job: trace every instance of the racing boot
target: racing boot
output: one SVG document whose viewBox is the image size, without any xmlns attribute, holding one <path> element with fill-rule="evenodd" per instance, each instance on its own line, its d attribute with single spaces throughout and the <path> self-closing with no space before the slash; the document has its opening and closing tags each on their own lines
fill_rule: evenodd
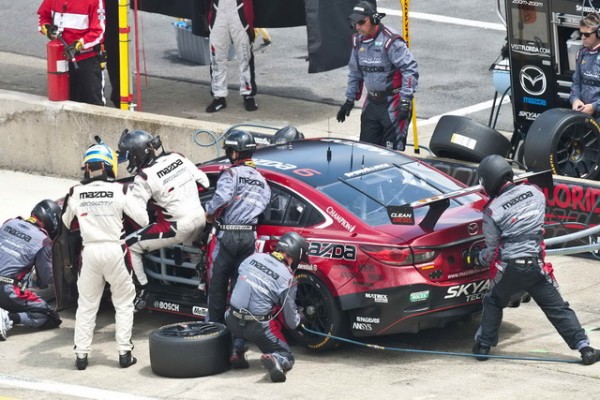
<svg viewBox="0 0 600 400">
<path fill-rule="evenodd" d="M 5 309 L 0 308 L 0 341 L 5 341 L 7 337 L 8 331 L 12 328 L 13 324 L 12 320 L 9 318 L 9 314 L 8 311 L 4 310 Z"/>
<path fill-rule="evenodd" d="M 233 353 L 230 357 L 229 360 L 231 364 L 233 369 L 245 369 L 249 368 L 249 364 L 246 355 L 248 348 L 243 348 L 245 349 L 234 349 Z"/>
<path fill-rule="evenodd" d="M 271 382 L 286 382 L 286 376 L 284 371 L 281 365 L 277 359 L 273 354 L 263 354 L 261 357 L 261 361 L 262 365 L 266 368 L 270 376 Z"/>
<path fill-rule="evenodd" d="M 586 346 L 579 350 L 581 354 L 582 362 L 583 365 L 591 365 L 598 361 L 600 361 L 600 351 L 597 350 L 590 346 Z"/>
<path fill-rule="evenodd" d="M 119 363 L 122 368 L 127 368 L 132 365 L 136 364 L 137 360 L 134 356 L 133 358 L 131 351 L 128 351 L 123 354 L 119 354 Z"/>
<path fill-rule="evenodd" d="M 489 357 L 482 357 L 489 354 L 490 350 L 490 346 L 485 345 L 478 342 L 475 342 L 472 349 L 473 354 L 484 355 L 475 357 L 478 361 L 485 361 L 489 359 Z"/>
<path fill-rule="evenodd" d="M 244 106 L 246 110 L 247 111 L 252 112 L 250 111 L 255 111 L 259 108 L 258 107 L 253 96 L 244 96 Z"/>
<path fill-rule="evenodd" d="M 226 101 L 224 97 L 215 97 L 212 102 L 208 107 L 207 105 L 206 112 L 209 113 L 213 113 L 221 110 L 227 107 Z"/>
<path fill-rule="evenodd" d="M 76 366 L 77 370 L 84 370 L 87 368 L 88 364 L 88 355 L 86 354 L 77 354 L 76 359 Z"/>
</svg>

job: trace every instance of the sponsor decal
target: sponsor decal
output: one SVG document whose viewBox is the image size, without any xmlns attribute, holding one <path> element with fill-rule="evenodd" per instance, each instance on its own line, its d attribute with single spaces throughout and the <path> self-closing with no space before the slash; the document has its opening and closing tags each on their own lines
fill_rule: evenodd
<svg viewBox="0 0 600 400">
<path fill-rule="evenodd" d="M 208 309 L 203 307 L 197 306 L 193 306 L 192 309 L 192 313 L 193 315 L 205 317 L 207 315 L 208 311 Z"/>
<path fill-rule="evenodd" d="M 318 268 L 316 264 L 302 264 L 302 263 L 298 265 L 297 269 L 311 271 L 313 272 L 317 271 Z"/>
<path fill-rule="evenodd" d="M 546 197 L 548 206 L 553 207 L 557 207 L 563 209 L 571 209 L 585 212 L 586 214 L 591 212 L 596 213 L 600 213 L 600 207 L 598 207 L 596 203 L 600 197 L 600 189 L 591 187 L 585 188 L 581 186 L 571 186 L 561 183 L 554 186 L 550 193 L 546 187 L 543 190 Z"/>
<path fill-rule="evenodd" d="M 597 12 L 597 10 L 593 7 L 578 5 L 576 5 L 576 11 L 581 12 L 581 11 L 586 12 Z"/>
<path fill-rule="evenodd" d="M 428 300 L 430 295 L 430 290 L 427 290 L 423 291 L 410 293 L 409 298 L 410 302 L 416 302 Z"/>
<path fill-rule="evenodd" d="M 547 101 L 544 99 L 535 98 L 529 97 L 523 97 L 523 102 L 527 104 L 537 105 L 542 106 L 547 106 Z"/>
<path fill-rule="evenodd" d="M 483 281 L 473 282 L 466 284 L 458 285 L 449 287 L 445 296 L 444 299 L 448 299 L 464 297 L 467 302 L 478 300 L 482 298 L 489 288 L 489 280 L 481 280 Z"/>
<path fill-rule="evenodd" d="M 528 191 L 514 198 L 503 204 L 502 205 L 503 210 L 507 210 L 514 206 L 516 204 L 528 198 L 533 197 L 533 193 L 530 191 Z"/>
<path fill-rule="evenodd" d="M 546 90 L 547 82 L 546 77 L 542 69 L 536 66 L 532 65 L 527 65 L 522 67 L 519 74 L 519 79 L 522 89 L 528 94 L 532 96 L 539 96 L 543 94 Z"/>
<path fill-rule="evenodd" d="M 355 225 L 350 224 L 343 216 L 339 215 L 337 211 L 333 208 L 333 207 L 329 206 L 326 209 L 327 214 L 328 214 L 337 222 L 350 232 L 353 232 L 355 228 Z"/>
<path fill-rule="evenodd" d="M 474 269 L 470 270 L 464 271 L 457 273 L 453 274 L 449 274 L 447 278 L 450 279 L 454 279 L 462 277 L 480 273 L 482 271 L 479 269 Z"/>
<path fill-rule="evenodd" d="M 365 298 L 369 299 L 373 299 L 375 303 L 388 303 L 388 300 L 387 295 L 383 294 L 367 293 L 365 293 Z"/>
<path fill-rule="evenodd" d="M 527 111 L 520 111 L 518 115 L 520 117 L 522 117 L 528 120 L 535 120 L 539 117 L 540 113 L 538 113 Z"/>
<path fill-rule="evenodd" d="M 523 5 L 531 7 L 543 7 L 543 3 L 538 1 L 520 0 L 513 0 L 512 3 L 512 4 Z"/>
<path fill-rule="evenodd" d="M 160 309 L 168 311 L 179 312 L 180 310 L 180 305 L 175 303 L 160 301 L 155 301 L 154 304 L 154 308 Z"/>
<path fill-rule="evenodd" d="M 392 224 L 405 225 L 414 225 L 415 222 L 414 217 L 414 211 L 411 207 L 401 206 L 388 206 L 387 209 L 390 220 Z"/>
<path fill-rule="evenodd" d="M 268 276 L 269 276 L 275 280 L 279 280 L 279 274 L 273 271 L 265 265 L 261 263 L 254 259 L 253 259 L 248 263 L 252 266 L 256 268 Z"/>
<path fill-rule="evenodd" d="M 471 236 L 476 235 L 479 231 L 479 225 L 476 223 L 470 223 L 467 227 L 467 233 Z"/>
<path fill-rule="evenodd" d="M 81 198 L 79 199 L 98 198 L 113 198 L 114 194 L 112 191 L 96 191 L 94 192 L 81 192 L 79 196 Z"/>
<path fill-rule="evenodd" d="M 157 174 L 158 178 L 160 178 L 166 175 L 176 169 L 180 166 L 183 165 L 183 161 L 180 159 L 178 159 L 163 169 L 158 171 Z"/>
<path fill-rule="evenodd" d="M 238 183 L 245 184 L 253 186 L 258 186 L 262 188 L 264 188 L 264 183 L 260 180 L 256 179 L 252 179 L 240 176 L 238 179 Z"/>
<path fill-rule="evenodd" d="M 262 159 L 254 159 L 255 164 L 258 165 L 267 167 L 271 167 L 282 170 L 289 170 L 297 168 L 297 166 L 292 164 L 282 163 L 278 161 Z"/>
<path fill-rule="evenodd" d="M 352 260 L 352 261 L 356 259 L 356 247 L 352 245 L 336 244 L 332 243 L 310 242 L 309 248 L 308 255 L 313 256 L 325 258 L 337 259 Z"/>
<path fill-rule="evenodd" d="M 342 278 L 349 279 L 353 278 L 355 274 L 352 272 L 344 270 L 346 271 L 340 271 L 340 275 Z"/>
<path fill-rule="evenodd" d="M 380 318 L 371 317 L 357 316 L 356 317 L 356 321 L 359 322 L 367 323 L 378 324 L 380 323 Z"/>
<path fill-rule="evenodd" d="M 519 51 L 523 52 L 539 54 L 546 55 L 550 55 L 551 53 L 549 48 L 541 47 L 539 47 L 535 45 L 530 44 L 526 45 L 518 44 L 512 44 L 510 48 L 514 51 Z"/>
<path fill-rule="evenodd" d="M 390 164 L 385 163 L 383 164 L 377 165 L 370 167 L 363 168 L 355 171 L 349 172 L 344 174 L 347 178 L 351 178 L 362 175 L 386 169 L 391 168 Z"/>
<path fill-rule="evenodd" d="M 5 232 L 9 234 L 27 242 L 30 242 L 32 238 L 31 237 L 31 236 L 9 226 L 6 226 L 4 229 Z"/>
<path fill-rule="evenodd" d="M 372 325 L 370 324 L 355 322 L 354 322 L 352 326 L 352 329 L 356 330 L 367 331 L 372 331 Z"/>
</svg>

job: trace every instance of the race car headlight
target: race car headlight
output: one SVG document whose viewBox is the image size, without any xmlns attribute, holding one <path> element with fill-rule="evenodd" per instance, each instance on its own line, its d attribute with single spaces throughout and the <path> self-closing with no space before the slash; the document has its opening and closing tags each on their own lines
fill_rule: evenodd
<svg viewBox="0 0 600 400">
<path fill-rule="evenodd" d="M 437 256 L 437 252 L 433 251 L 425 251 L 419 250 L 415 252 L 410 248 L 406 247 L 379 246 L 375 245 L 361 245 L 360 249 L 370 257 L 382 263 L 394 266 L 405 266 L 424 263 L 432 261 Z"/>
</svg>

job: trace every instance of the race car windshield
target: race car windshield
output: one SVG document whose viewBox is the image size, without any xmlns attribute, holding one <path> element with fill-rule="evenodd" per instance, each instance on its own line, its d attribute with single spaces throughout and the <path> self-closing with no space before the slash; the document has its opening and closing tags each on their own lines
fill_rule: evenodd
<svg viewBox="0 0 600 400">
<path fill-rule="evenodd" d="M 372 227 L 391 223 L 386 208 L 391 205 L 400 206 L 426 198 L 456 190 L 461 189 L 456 183 L 442 174 L 438 173 L 418 163 L 410 163 L 400 166 L 391 166 L 387 168 L 373 168 L 373 171 L 346 179 L 341 179 L 336 182 L 319 189 Z M 454 207 L 479 200 L 477 195 L 468 195 L 451 200 L 450 207 Z M 415 208 L 415 219 L 424 217 L 429 207 Z"/>
</svg>

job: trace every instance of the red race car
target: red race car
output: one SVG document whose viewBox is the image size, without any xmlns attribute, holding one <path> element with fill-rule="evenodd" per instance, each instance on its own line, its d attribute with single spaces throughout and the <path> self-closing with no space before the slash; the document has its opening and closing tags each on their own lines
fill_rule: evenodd
<svg viewBox="0 0 600 400">
<path fill-rule="evenodd" d="M 253 154 L 256 165 L 271 185 L 272 199 L 258 222 L 258 251 L 271 251 L 278 238 L 292 229 L 309 240 L 309 264 L 301 264 L 296 273 L 298 283 L 297 302 L 307 316 L 309 329 L 338 336 L 357 337 L 394 334 L 444 326 L 451 322 L 466 318 L 481 310 L 481 299 L 488 287 L 488 269 L 469 269 L 463 261 L 464 253 L 483 242 L 481 212 L 487 199 L 474 188 L 466 189 L 464 185 L 425 163 L 409 156 L 365 143 L 338 139 L 309 139 L 260 148 Z M 205 279 L 207 266 L 204 241 L 193 247 L 175 246 L 146 254 L 145 266 L 150 282 L 149 309 L 202 318 L 206 315 Z M 78 232 L 70 231 L 57 241 L 54 253 L 59 309 L 72 304 L 76 298 L 75 280 L 81 246 Z M 229 164 L 226 158 L 220 158 L 198 166 L 210 177 L 211 189 L 199 193 L 203 203 L 211 198 L 219 172 Z M 297 340 L 313 349 L 322 350 L 335 346 L 336 342 L 327 337 L 294 331 Z"/>
</svg>

